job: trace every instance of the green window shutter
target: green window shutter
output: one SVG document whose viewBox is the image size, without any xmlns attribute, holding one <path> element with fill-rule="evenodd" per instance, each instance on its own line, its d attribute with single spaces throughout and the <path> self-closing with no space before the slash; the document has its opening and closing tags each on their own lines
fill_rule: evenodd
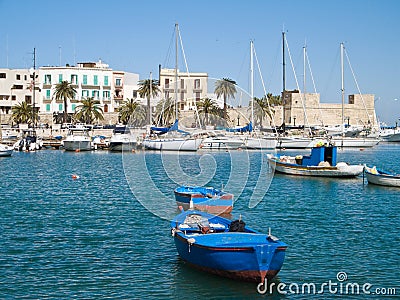
<svg viewBox="0 0 400 300">
<path fill-rule="evenodd" d="M 59 104 L 59 111 L 63 111 L 63 104 Z"/>
<path fill-rule="evenodd" d="M 50 99 L 50 96 L 51 90 L 46 90 L 46 99 Z"/>
<path fill-rule="evenodd" d="M 104 76 L 104 85 L 107 86 L 108 86 L 108 76 Z"/>
<path fill-rule="evenodd" d="M 46 110 L 48 113 L 51 109 L 51 105 L 50 104 L 46 104 Z"/>
<path fill-rule="evenodd" d="M 72 104 L 72 111 L 75 111 L 76 107 L 76 104 Z"/>
<path fill-rule="evenodd" d="M 95 74 L 93 80 L 94 78 L 94 85 L 98 85 L 98 76 L 96 75 Z"/>
<path fill-rule="evenodd" d="M 83 84 L 86 85 L 87 85 L 87 75 L 83 75 Z"/>
<path fill-rule="evenodd" d="M 59 82 L 60 84 L 63 80 L 63 75 L 61 74 L 59 74 Z"/>
</svg>

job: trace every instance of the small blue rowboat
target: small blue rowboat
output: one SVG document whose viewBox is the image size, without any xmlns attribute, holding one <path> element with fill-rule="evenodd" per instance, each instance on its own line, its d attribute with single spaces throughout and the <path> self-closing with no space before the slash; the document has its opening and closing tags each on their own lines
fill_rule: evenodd
<svg viewBox="0 0 400 300">
<path fill-rule="evenodd" d="M 188 210 L 190 208 L 215 214 L 226 214 L 231 213 L 233 208 L 234 198 L 233 194 L 228 193 L 211 187 L 183 186 L 176 188 L 174 192 L 176 201 L 178 206 L 182 206 L 184 210 Z M 192 207 L 190 206 L 192 201 Z"/>
<path fill-rule="evenodd" d="M 171 228 L 177 250 L 181 258 L 191 265 L 201 270 L 225 277 L 247 281 L 253 281 L 263 283 L 266 278 L 270 279 L 277 275 L 283 264 L 287 245 L 272 235 L 260 233 L 246 226 L 244 222 L 240 220 L 232 221 L 225 218 L 194 210 L 183 211 L 171 221 Z"/>
</svg>

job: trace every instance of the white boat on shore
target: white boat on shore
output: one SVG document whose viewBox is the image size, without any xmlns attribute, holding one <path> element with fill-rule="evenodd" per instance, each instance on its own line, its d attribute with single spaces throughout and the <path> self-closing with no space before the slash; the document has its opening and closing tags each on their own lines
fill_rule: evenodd
<svg viewBox="0 0 400 300">
<path fill-rule="evenodd" d="M 342 178 L 355 177 L 359 175 L 363 172 L 364 166 L 362 165 L 350 165 L 344 162 L 336 163 L 337 147 L 334 146 L 324 147 L 318 147 L 312 148 L 311 155 L 309 156 L 302 156 L 300 155 L 295 157 L 287 156 L 275 156 L 271 154 L 267 155 L 269 164 L 275 171 L 286 174 L 293 175 L 325 177 L 333 177 Z"/>
<path fill-rule="evenodd" d="M 63 146 L 66 151 L 89 151 L 94 149 L 91 138 L 88 133 L 88 128 L 83 127 L 80 127 L 76 128 L 71 128 L 68 130 L 68 134 L 65 140 L 62 141 Z"/>
</svg>

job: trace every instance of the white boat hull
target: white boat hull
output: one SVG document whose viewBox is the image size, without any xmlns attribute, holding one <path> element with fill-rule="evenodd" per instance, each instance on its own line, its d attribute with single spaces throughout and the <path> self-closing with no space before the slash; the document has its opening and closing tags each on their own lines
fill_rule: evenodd
<svg viewBox="0 0 400 300">
<path fill-rule="evenodd" d="M 244 142 L 245 142 L 245 147 L 248 149 L 275 149 L 277 145 L 277 140 L 275 139 L 270 139 L 259 137 L 261 138 L 257 138 L 249 137 L 251 138 L 246 138 Z"/>
<path fill-rule="evenodd" d="M 353 147 L 357 148 L 373 147 L 379 143 L 379 140 L 374 138 L 332 138 L 331 142 L 338 147 Z"/>
<path fill-rule="evenodd" d="M 309 138 L 297 137 L 282 137 L 278 138 L 277 148 L 294 149 L 304 149 L 308 148 L 310 144 L 313 140 Z"/>
<path fill-rule="evenodd" d="M 324 177 L 355 177 L 359 175 L 363 172 L 363 165 L 349 165 L 340 163 L 336 166 L 305 166 L 294 164 L 281 162 L 275 157 L 268 156 L 268 160 L 270 165 L 275 171 L 286 174 L 293 175 L 309 176 Z"/>
<path fill-rule="evenodd" d="M 210 150 L 233 150 L 238 149 L 242 147 L 245 147 L 245 143 L 246 142 L 241 139 L 237 138 L 216 138 L 212 137 L 204 139 L 200 146 L 201 149 Z"/>
<path fill-rule="evenodd" d="M 13 152 L 13 148 L 3 144 L 0 144 L 0 157 L 2 157 L 11 156 Z"/>
<path fill-rule="evenodd" d="M 388 142 L 400 142 L 400 133 L 396 133 L 388 135 L 385 136 L 381 136 L 382 140 Z"/>
<path fill-rule="evenodd" d="M 365 167 L 365 173 L 368 183 L 384 186 L 399 187 L 400 187 L 400 175 L 394 174 L 387 174 L 378 172 L 375 168 L 376 167 L 372 168 Z"/>
<path fill-rule="evenodd" d="M 146 149 L 150 150 L 169 151 L 197 151 L 202 141 L 201 139 L 192 139 L 172 138 L 168 139 L 144 139 L 142 144 Z"/>
<path fill-rule="evenodd" d="M 92 144 L 90 140 L 76 140 L 72 141 L 68 140 L 64 140 L 63 143 L 64 149 L 67 151 L 89 151 L 93 149 L 93 148 Z"/>
</svg>

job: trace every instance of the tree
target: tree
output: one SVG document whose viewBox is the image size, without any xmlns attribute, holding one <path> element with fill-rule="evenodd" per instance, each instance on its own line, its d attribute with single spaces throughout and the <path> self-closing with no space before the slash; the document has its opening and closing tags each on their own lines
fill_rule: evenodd
<svg viewBox="0 0 400 300">
<path fill-rule="evenodd" d="M 54 96 L 56 100 L 60 100 L 63 99 L 64 101 L 64 123 L 66 123 L 68 118 L 67 111 L 67 101 L 68 99 L 72 99 L 76 96 L 76 91 L 71 84 L 67 81 L 61 81 L 63 82 L 57 84 L 56 83 Z"/>
<path fill-rule="evenodd" d="M 235 95 L 237 91 L 235 86 L 236 84 L 237 83 L 233 80 L 228 78 L 222 78 L 221 80 L 217 80 L 215 83 L 215 88 L 214 92 L 217 96 L 218 99 L 222 95 L 224 100 L 223 117 L 225 119 L 227 119 L 227 99 L 230 97 L 234 98 Z"/>
<path fill-rule="evenodd" d="M 80 121 L 88 124 L 92 124 L 94 120 L 104 120 L 103 111 L 101 107 L 98 105 L 100 105 L 100 101 L 99 100 L 95 100 L 91 97 L 82 100 L 81 104 L 80 104 L 76 107 L 75 118 Z"/>
<path fill-rule="evenodd" d="M 254 98 L 254 114 L 255 122 L 259 122 L 259 123 L 261 127 L 265 116 L 267 116 L 271 119 L 272 119 L 275 112 L 273 108 L 273 106 L 277 105 L 281 105 L 281 97 L 279 96 L 274 96 L 270 93 L 269 93 L 265 96 L 261 98 Z M 251 104 L 252 106 L 251 100 L 249 105 L 250 105 L 249 109 L 251 112 Z"/>
<path fill-rule="evenodd" d="M 150 98 L 152 95 L 152 97 L 156 97 L 160 91 L 159 87 L 159 83 L 158 80 L 148 79 L 144 80 L 139 81 L 138 85 L 140 86 L 140 87 L 138 91 L 141 98 L 146 97 L 147 99 L 147 124 L 151 124 L 152 120 L 151 119 Z"/>
<path fill-rule="evenodd" d="M 129 123 L 136 126 L 143 126 L 146 120 L 146 113 L 147 113 L 145 109 L 140 103 L 140 102 L 132 98 L 131 99 L 127 99 L 122 105 L 119 110 L 119 118 L 121 122 L 125 125 Z"/>
<path fill-rule="evenodd" d="M 220 109 L 217 104 L 215 100 L 208 98 L 204 98 L 196 102 L 197 109 L 199 114 L 204 113 L 205 117 L 204 121 L 204 125 L 207 125 L 209 122 L 209 115 L 220 116 Z"/>
<path fill-rule="evenodd" d="M 159 102 L 156 107 L 156 120 L 157 118 L 159 124 L 166 125 L 174 122 L 175 121 L 175 117 L 177 118 L 179 116 L 175 116 L 175 102 L 171 99 L 173 98 L 169 98 L 164 100 L 159 101 Z"/>
<path fill-rule="evenodd" d="M 17 124 L 22 123 L 28 123 L 34 122 L 35 119 L 37 119 L 37 115 L 34 116 L 33 109 L 32 105 L 28 104 L 25 100 L 19 104 L 15 105 L 12 109 L 12 118 Z"/>
</svg>

